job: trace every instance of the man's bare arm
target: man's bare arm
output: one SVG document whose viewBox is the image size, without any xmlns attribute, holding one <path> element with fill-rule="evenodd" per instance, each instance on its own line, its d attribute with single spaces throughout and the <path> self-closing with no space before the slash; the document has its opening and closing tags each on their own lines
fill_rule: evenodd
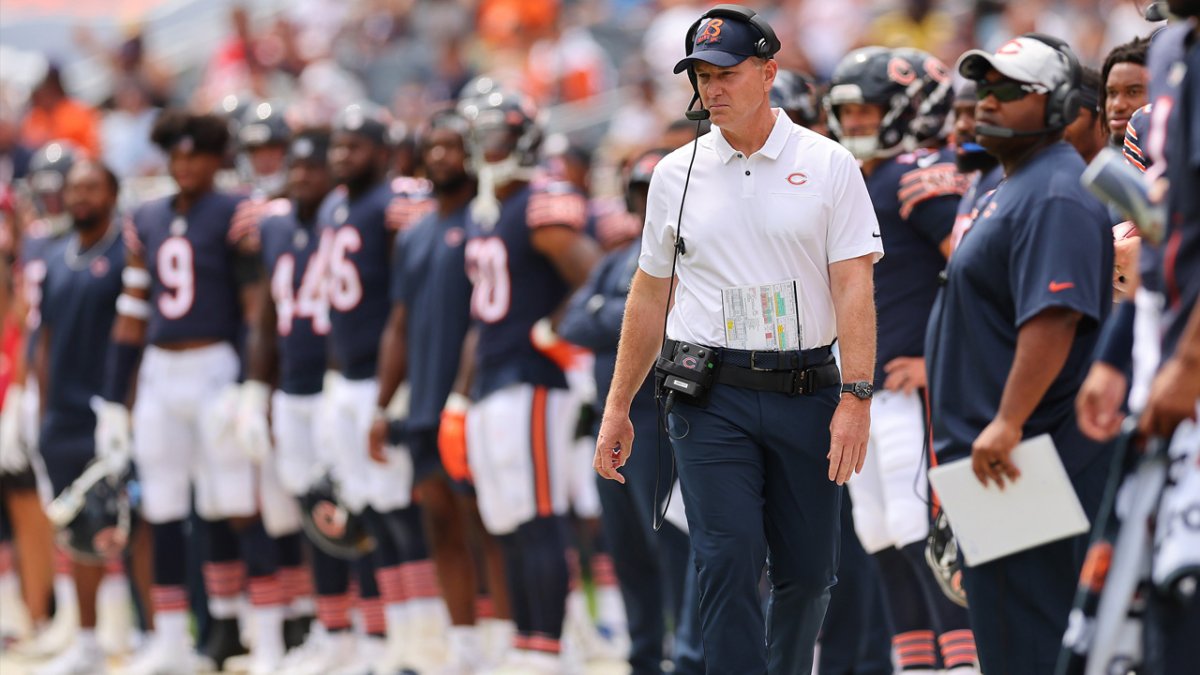
<svg viewBox="0 0 1200 675">
<path fill-rule="evenodd" d="M 873 254 L 829 264 L 830 286 L 836 319 L 843 381 L 873 381 L 875 366 L 876 340 L 876 322 L 873 279 Z M 870 402 L 845 393 L 841 398 L 830 425 L 829 479 L 841 485 L 849 479 L 852 472 L 860 472 L 865 460 L 870 421 Z"/>
</svg>

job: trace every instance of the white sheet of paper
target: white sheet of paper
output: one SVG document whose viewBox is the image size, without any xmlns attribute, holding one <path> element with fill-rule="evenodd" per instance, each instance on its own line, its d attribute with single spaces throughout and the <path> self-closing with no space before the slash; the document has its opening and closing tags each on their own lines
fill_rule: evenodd
<svg viewBox="0 0 1200 675">
<path fill-rule="evenodd" d="M 743 350 L 786 351 L 799 349 L 803 339 L 803 330 L 800 324 L 799 296 L 796 286 L 796 281 L 727 288 L 722 290 L 723 312 L 726 330 L 726 348 Z"/>
<path fill-rule="evenodd" d="M 1003 492 L 990 480 L 986 488 L 979 482 L 972 470 L 969 458 L 940 465 L 929 470 L 929 479 L 947 515 L 967 564 L 977 565 L 1044 544 L 1088 532 L 1090 525 L 1049 435 L 1044 434 L 1021 442 L 1010 456 L 1022 475 L 1015 483 L 1007 481 Z"/>
</svg>

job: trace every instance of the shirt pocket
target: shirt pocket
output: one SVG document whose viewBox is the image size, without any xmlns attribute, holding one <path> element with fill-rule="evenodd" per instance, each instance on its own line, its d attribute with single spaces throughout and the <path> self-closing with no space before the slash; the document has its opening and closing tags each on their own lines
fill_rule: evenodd
<svg viewBox="0 0 1200 675">
<path fill-rule="evenodd" d="M 824 237 L 825 200 L 818 194 L 810 191 L 771 191 L 758 200 L 756 218 L 763 232 L 772 237 L 793 240 L 806 240 Z"/>
</svg>

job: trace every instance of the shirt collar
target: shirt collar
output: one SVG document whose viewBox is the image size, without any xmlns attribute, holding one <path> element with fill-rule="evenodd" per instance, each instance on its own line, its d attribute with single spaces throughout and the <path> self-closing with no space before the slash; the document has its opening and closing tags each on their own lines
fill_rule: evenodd
<svg viewBox="0 0 1200 675">
<path fill-rule="evenodd" d="M 773 108 L 772 111 L 775 115 L 775 120 L 773 128 L 763 146 L 754 154 L 763 156 L 772 160 L 777 159 L 784 147 L 790 134 L 793 124 L 788 116 L 781 109 Z M 733 156 L 737 153 L 723 136 L 720 128 L 713 126 L 714 147 L 721 161 L 727 164 Z"/>
</svg>

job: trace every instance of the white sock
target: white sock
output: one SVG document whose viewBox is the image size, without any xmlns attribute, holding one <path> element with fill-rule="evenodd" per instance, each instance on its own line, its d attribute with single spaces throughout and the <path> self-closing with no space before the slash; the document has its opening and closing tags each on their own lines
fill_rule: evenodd
<svg viewBox="0 0 1200 675">
<path fill-rule="evenodd" d="M 79 647 L 92 651 L 99 651 L 99 646 L 94 628 L 81 628 L 77 630 L 75 637 L 75 641 Z"/>
<path fill-rule="evenodd" d="M 58 574 L 54 576 L 53 589 L 54 597 L 56 608 L 69 611 L 77 609 L 78 601 L 75 590 L 75 586 L 73 578 L 69 575 Z"/>
<path fill-rule="evenodd" d="M 481 641 L 478 629 L 472 625 L 452 625 L 447 630 L 447 641 L 448 651 L 451 661 L 454 665 L 465 666 L 473 670 L 481 663 Z"/>
<path fill-rule="evenodd" d="M 619 587 L 613 586 L 602 586 L 597 588 L 597 611 L 600 623 L 611 630 L 622 632 L 627 631 L 627 619 L 625 606 Z"/>
<path fill-rule="evenodd" d="M 210 615 L 215 619 L 234 619 L 238 618 L 240 606 L 239 596 L 219 597 L 208 596 L 208 606 Z"/>
<path fill-rule="evenodd" d="M 181 610 L 175 611 L 164 611 L 156 612 L 154 619 L 155 623 L 155 634 L 156 638 L 175 643 L 188 643 L 188 612 Z"/>
<path fill-rule="evenodd" d="M 400 640 L 406 637 L 411 627 L 410 624 L 414 617 L 410 602 L 399 602 L 385 605 L 384 609 L 386 632 L 390 642 Z"/>
<path fill-rule="evenodd" d="M 268 606 L 255 606 L 251 612 L 251 620 L 254 626 L 255 639 L 252 653 L 256 656 L 267 656 L 276 659 L 282 657 L 284 650 L 282 631 L 285 609 L 283 605 L 272 605 Z"/>
</svg>

